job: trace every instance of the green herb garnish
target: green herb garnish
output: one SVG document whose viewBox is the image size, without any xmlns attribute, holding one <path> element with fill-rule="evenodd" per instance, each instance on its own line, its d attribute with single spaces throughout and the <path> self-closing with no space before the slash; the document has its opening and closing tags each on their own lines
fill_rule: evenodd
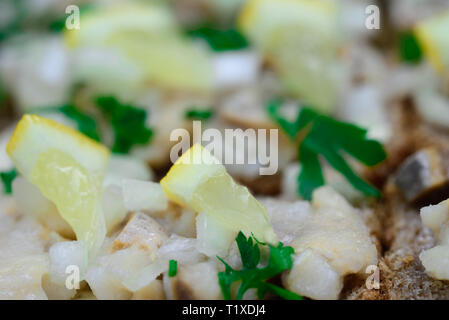
<svg viewBox="0 0 449 320">
<path fill-rule="evenodd" d="M 44 114 L 48 112 L 59 112 L 63 114 L 68 118 L 76 122 L 78 131 L 84 134 L 93 140 L 100 141 L 100 136 L 98 131 L 97 124 L 96 120 L 88 114 L 81 111 L 73 105 L 70 104 L 58 107 L 38 108 L 34 112 L 38 114 Z"/>
<path fill-rule="evenodd" d="M 201 27 L 196 29 L 187 31 L 187 35 L 197 38 L 203 39 L 208 43 L 212 50 L 219 52 L 222 51 L 246 49 L 249 45 L 248 41 L 244 35 L 235 29 L 231 29 L 221 30 L 216 28 L 208 27 Z"/>
<path fill-rule="evenodd" d="M 417 38 L 416 37 L 413 32 L 404 32 L 399 37 L 399 54 L 402 61 L 409 63 L 419 63 L 422 59 L 423 53 Z"/>
<path fill-rule="evenodd" d="M 3 184 L 4 188 L 4 192 L 7 194 L 11 194 L 12 190 L 12 184 L 13 180 L 17 177 L 18 173 L 17 173 L 16 169 L 12 169 L 12 170 L 4 172 L 0 172 L 0 178 Z"/>
<path fill-rule="evenodd" d="M 114 97 L 109 96 L 98 97 L 96 101 L 98 107 L 110 121 L 114 132 L 114 143 L 112 147 L 112 152 L 119 153 L 128 153 L 134 145 L 147 144 L 150 140 L 153 134 L 152 130 L 146 127 L 147 112 L 145 110 L 121 103 Z"/>
<path fill-rule="evenodd" d="M 55 32 L 61 32 L 65 29 L 66 25 L 66 21 L 69 16 L 70 15 L 66 14 L 65 15 L 56 19 L 51 22 L 50 23 L 49 27 L 50 31 Z M 92 4 L 81 4 L 83 5 L 79 5 L 79 9 L 80 17 L 87 11 L 88 11 L 94 7 Z"/>
<path fill-rule="evenodd" d="M 26 9 L 25 10 L 26 5 L 23 0 L 11 0 L 9 1 L 5 1 L 5 5 L 7 6 L 9 5 L 13 11 L 14 16 L 12 20 L 8 23 L 3 25 L 0 29 L 0 42 L 4 41 L 10 37 L 19 33 L 23 31 L 23 25 L 26 20 L 27 16 Z"/>
<path fill-rule="evenodd" d="M 170 260 L 169 263 L 169 268 L 168 273 L 169 277 L 175 277 L 177 274 L 177 261 L 175 260 Z"/>
<path fill-rule="evenodd" d="M 213 111 L 210 109 L 189 109 L 188 111 L 187 109 L 185 116 L 187 119 L 196 120 L 206 120 L 210 119 L 213 115 Z"/>
<path fill-rule="evenodd" d="M 5 87 L 1 78 L 0 79 L 0 109 L 1 109 L 5 106 L 5 102 L 7 98 L 7 93 Z"/>
<path fill-rule="evenodd" d="M 115 97 L 109 96 L 96 98 L 97 106 L 100 110 L 105 118 L 109 121 L 114 133 L 114 139 L 112 151 L 116 153 L 128 153 L 134 145 L 145 144 L 149 142 L 152 135 L 152 130 L 146 127 L 146 123 L 147 112 L 142 109 L 120 103 Z M 42 114 L 48 112 L 59 112 L 77 123 L 77 130 L 89 137 L 100 142 L 100 136 L 97 124 L 99 120 L 80 110 L 71 104 L 59 107 L 41 108 L 35 110 L 35 113 Z"/>
<path fill-rule="evenodd" d="M 285 299 L 294 300 L 300 300 L 302 297 L 292 292 L 270 283 L 266 281 L 293 267 L 293 260 L 291 256 L 294 253 L 294 249 L 290 247 L 286 247 L 281 243 L 276 247 L 269 245 L 269 252 L 270 254 L 268 262 L 265 267 L 258 267 L 260 260 L 260 250 L 259 245 L 264 245 L 251 237 L 247 237 L 240 231 L 236 239 L 239 250 L 243 266 L 241 270 L 235 270 L 219 257 L 218 258 L 225 266 L 225 271 L 218 273 L 219 282 L 224 298 L 228 300 L 232 299 L 231 292 L 231 284 L 237 281 L 241 281 L 235 300 L 241 300 L 245 292 L 252 288 L 257 289 L 259 299 L 263 298 L 268 291 Z"/>
<path fill-rule="evenodd" d="M 352 124 L 339 121 L 320 114 L 309 108 L 302 108 L 295 122 L 290 122 L 283 118 L 279 112 L 282 102 L 273 100 L 268 107 L 268 114 L 292 140 L 296 141 L 300 138 L 298 150 L 301 164 L 301 169 L 298 179 L 298 193 L 306 199 L 310 200 L 313 190 L 320 186 L 324 185 L 324 179 L 319 159 L 319 155 L 323 156 L 331 166 L 339 172 L 350 182 L 352 186 L 369 196 L 379 197 L 381 192 L 357 175 L 347 163 L 341 153 L 342 150 L 367 166 L 373 166 L 383 161 L 386 157 L 386 153 L 379 141 L 367 139 L 367 130 Z"/>
<path fill-rule="evenodd" d="M 69 118 L 73 120 L 77 123 L 77 127 L 79 131 L 87 136 L 93 140 L 100 141 L 100 135 L 99 135 L 96 121 L 88 115 L 80 111 L 72 105 L 67 105 L 60 108 L 60 111 Z"/>
</svg>

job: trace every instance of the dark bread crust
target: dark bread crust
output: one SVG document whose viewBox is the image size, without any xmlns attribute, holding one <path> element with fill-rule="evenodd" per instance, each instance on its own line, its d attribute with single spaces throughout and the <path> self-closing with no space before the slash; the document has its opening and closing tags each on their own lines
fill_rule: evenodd
<svg viewBox="0 0 449 320">
<path fill-rule="evenodd" d="M 390 142 L 386 145 L 387 159 L 376 167 L 372 168 L 367 168 L 364 173 L 365 178 L 381 189 L 386 184 L 390 176 L 395 173 L 398 168 L 406 158 L 419 150 L 433 146 L 441 150 L 449 149 L 449 131 L 446 129 L 438 128 L 425 122 L 418 113 L 411 98 L 406 98 L 399 102 L 391 105 L 389 111 L 392 121 L 392 126 L 393 136 Z"/>
<path fill-rule="evenodd" d="M 380 265 L 381 277 L 381 283 L 380 298 L 385 299 L 449 299 L 449 282 L 436 280 L 427 275 L 419 258 L 419 254 L 424 250 L 432 247 L 436 244 L 433 232 L 422 224 L 418 208 L 412 207 L 408 205 L 394 184 L 388 183 L 385 189 L 385 198 L 388 199 L 384 205 L 384 211 L 385 216 L 383 220 L 384 230 L 382 241 L 387 248 Z"/>
<path fill-rule="evenodd" d="M 423 266 L 419 259 L 421 251 L 432 247 L 436 244 L 432 231 L 422 224 L 419 214 L 419 209 L 407 205 L 404 199 L 394 184 L 388 183 L 384 191 L 386 200 L 379 205 L 376 212 L 382 223 L 383 232 L 380 240 L 384 249 L 378 264 L 380 275 L 380 290 L 368 289 L 365 284 L 365 277 L 360 275 L 348 277 L 345 282 L 345 288 L 341 295 L 341 299 L 388 300 L 443 299 L 449 299 L 449 281 L 442 281 L 431 278 L 426 274 Z"/>
<path fill-rule="evenodd" d="M 380 273 L 380 290 L 367 289 L 365 283 L 365 275 L 354 275 L 346 278 L 344 290 L 341 295 L 341 299 L 392 299 L 397 300 L 420 299 L 449 299 L 449 281 L 442 281 L 431 278 L 427 275 L 419 258 L 421 251 L 432 247 L 436 244 L 433 232 L 422 224 L 418 207 L 408 203 L 394 183 L 393 175 L 402 162 L 410 155 L 424 148 L 433 146 L 439 149 L 446 149 L 449 145 L 449 132 L 430 125 L 423 121 L 415 109 L 411 99 L 406 99 L 391 108 L 393 123 L 394 137 L 387 147 L 388 159 L 382 164 L 366 172 L 366 178 L 383 190 L 383 199 L 377 204 L 375 212 L 377 218 L 380 222 L 381 228 L 377 230 L 376 235 L 380 242 L 383 250 L 379 251 L 380 257 L 378 265 Z"/>
</svg>

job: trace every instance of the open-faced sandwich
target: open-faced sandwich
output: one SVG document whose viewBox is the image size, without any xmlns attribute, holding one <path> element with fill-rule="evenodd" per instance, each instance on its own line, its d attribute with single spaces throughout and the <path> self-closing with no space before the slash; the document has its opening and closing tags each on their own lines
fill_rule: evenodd
<svg viewBox="0 0 449 320">
<path fill-rule="evenodd" d="M 299 299 L 449 299 L 449 1 L 271 0 L 120 0 L 114 1 L 2 0 L 0 10 L 0 299 Z"/>
</svg>

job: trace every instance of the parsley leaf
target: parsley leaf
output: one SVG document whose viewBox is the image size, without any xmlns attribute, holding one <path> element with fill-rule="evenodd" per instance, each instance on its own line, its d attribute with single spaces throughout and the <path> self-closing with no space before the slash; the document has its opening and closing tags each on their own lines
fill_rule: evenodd
<svg viewBox="0 0 449 320">
<path fill-rule="evenodd" d="M 259 268 L 257 267 L 260 261 L 260 247 L 261 243 L 251 237 L 246 238 L 240 231 L 236 239 L 243 266 L 241 270 L 235 270 L 219 257 L 217 257 L 225 266 L 225 271 L 218 273 L 219 282 L 224 298 L 228 300 L 232 299 L 231 290 L 231 286 L 235 281 L 240 281 L 241 283 L 236 296 L 236 300 L 241 300 L 245 292 L 252 288 L 257 289 L 259 299 L 262 299 L 267 292 L 270 292 L 286 299 L 300 300 L 302 297 L 292 292 L 267 282 L 266 281 L 286 270 L 290 270 L 293 264 L 293 260 L 291 256 L 294 252 L 293 248 L 289 247 L 284 247 L 281 242 L 277 247 L 269 245 L 270 254 L 268 262 L 266 266 Z"/>
<path fill-rule="evenodd" d="M 357 175 L 348 164 L 340 152 L 344 151 L 367 166 L 373 166 L 383 161 L 386 157 L 385 151 L 378 141 L 367 139 L 367 130 L 352 124 L 338 121 L 327 116 L 322 115 L 307 107 L 302 108 L 296 120 L 291 122 L 283 118 L 279 112 L 282 101 L 272 101 L 268 106 L 268 114 L 292 140 L 297 141 L 301 137 L 298 148 L 299 156 L 302 167 L 298 179 L 298 192 L 306 199 L 311 199 L 312 191 L 324 184 L 324 178 L 318 156 L 323 156 L 332 167 L 338 171 L 357 189 L 369 196 L 379 197 L 381 192 Z"/>
<path fill-rule="evenodd" d="M 16 169 L 12 169 L 12 170 L 4 172 L 0 172 L 0 178 L 2 181 L 4 188 L 4 192 L 7 194 L 11 194 L 12 190 L 12 184 L 13 180 L 17 177 L 18 173 L 17 173 Z"/>
<path fill-rule="evenodd" d="M 399 54 L 402 61 L 410 63 L 417 63 L 421 61 L 422 57 L 422 50 L 418 41 L 418 40 L 412 31 L 406 32 L 399 35 Z"/>
<path fill-rule="evenodd" d="M 6 40 L 10 37 L 19 33 L 23 32 L 23 27 L 25 20 L 26 22 L 27 15 L 25 2 L 22 0 L 10 0 L 5 2 L 6 8 L 12 11 L 13 17 L 9 22 L 5 24 L 4 22 L 0 28 L 0 42 Z"/>
<path fill-rule="evenodd" d="M 116 153 L 128 153 L 133 146 L 139 144 L 147 144 L 150 140 L 153 133 L 151 129 L 147 128 L 145 124 L 147 116 L 147 112 L 142 109 L 120 103 L 115 97 L 109 96 L 105 96 L 96 98 L 97 106 L 100 110 L 105 118 L 109 120 L 114 133 L 114 139 L 112 151 Z M 77 129 L 88 137 L 100 142 L 100 136 L 97 124 L 97 119 L 83 112 L 71 104 L 60 106 L 60 107 L 40 108 L 35 113 L 56 112 L 60 112 L 77 123 Z"/>
<path fill-rule="evenodd" d="M 170 260 L 169 262 L 169 266 L 168 275 L 169 277 L 173 277 L 177 275 L 177 261 L 175 260 Z"/>
<path fill-rule="evenodd" d="M 60 111 L 69 118 L 73 120 L 77 123 L 78 130 L 93 140 L 100 141 L 100 136 L 98 132 L 97 124 L 95 120 L 87 114 L 83 113 L 73 106 L 71 105 L 67 105 L 59 108 Z"/>
<path fill-rule="evenodd" d="M 213 28 L 208 26 L 204 26 L 196 29 L 191 30 L 187 31 L 188 35 L 195 38 L 200 38 L 206 41 L 212 50 L 219 52 L 222 51 L 246 49 L 249 45 L 248 41 L 243 34 L 235 29 L 231 29 L 221 30 L 217 28 Z"/>
<path fill-rule="evenodd" d="M 188 119 L 208 120 L 209 119 L 213 116 L 213 111 L 210 109 L 190 109 L 186 111 L 185 117 Z"/>
<path fill-rule="evenodd" d="M 86 113 L 84 113 L 71 104 L 58 107 L 40 108 L 35 110 L 34 112 L 40 114 L 38 113 L 55 112 L 60 112 L 70 119 L 76 122 L 78 131 L 79 131 L 93 140 L 100 141 L 100 137 L 97 126 L 97 123 L 95 119 Z"/>
<path fill-rule="evenodd" d="M 62 32 L 66 27 L 66 20 L 68 19 L 69 15 L 70 14 L 66 14 L 50 22 L 49 27 L 50 31 L 53 32 Z M 94 7 L 92 4 L 82 4 L 78 6 L 79 8 L 80 18 L 86 12 L 90 10 Z"/>
<path fill-rule="evenodd" d="M 119 153 L 128 153 L 134 145 L 149 143 L 153 133 L 151 129 L 147 128 L 145 122 L 146 122 L 147 112 L 142 109 L 120 103 L 115 97 L 109 96 L 104 96 L 102 97 L 98 97 L 96 101 L 98 107 L 110 121 L 114 132 L 114 143 L 112 147 L 112 152 Z"/>
<path fill-rule="evenodd" d="M 0 109 L 1 109 L 5 106 L 5 102 L 7 98 L 7 93 L 5 87 L 1 78 L 0 79 Z"/>
</svg>

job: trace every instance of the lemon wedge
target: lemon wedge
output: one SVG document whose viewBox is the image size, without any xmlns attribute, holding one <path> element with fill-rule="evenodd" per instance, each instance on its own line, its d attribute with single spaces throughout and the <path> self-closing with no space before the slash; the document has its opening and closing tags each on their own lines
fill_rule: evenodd
<svg viewBox="0 0 449 320">
<path fill-rule="evenodd" d="M 156 85 L 177 90 L 187 89 L 202 92 L 208 91 L 212 89 L 213 81 L 213 72 L 211 56 L 208 51 L 189 40 L 181 37 L 168 38 L 157 40 L 151 40 L 142 34 L 132 35 L 117 34 L 109 39 L 108 44 L 118 49 L 122 52 L 141 69 L 148 81 Z"/>
<path fill-rule="evenodd" d="M 226 171 L 225 167 L 204 148 L 200 144 L 196 144 L 177 160 L 167 174 L 161 181 L 161 186 L 169 199 L 179 204 L 200 213 L 208 215 L 228 230 L 232 230 L 236 233 L 242 231 L 248 235 L 253 234 L 260 241 L 276 244 L 278 240 L 273 230 L 266 210 L 251 194 L 246 187 L 238 185 Z"/>
<path fill-rule="evenodd" d="M 414 29 L 414 31 L 423 49 L 425 55 L 437 71 L 449 70 L 449 34 L 448 36 L 449 28 L 449 10 L 443 13 L 419 23 Z"/>
<path fill-rule="evenodd" d="M 331 112 L 337 98 L 337 88 L 339 68 L 337 58 L 339 45 L 338 26 L 337 18 L 339 13 L 336 6 L 332 1 L 318 0 L 249 0 L 241 11 L 238 18 L 238 25 L 251 41 L 264 55 L 266 59 L 278 73 L 287 93 L 310 104 L 315 108 L 326 113 Z"/>
<path fill-rule="evenodd" d="M 7 146 L 7 153 L 21 174 L 28 180 L 39 188 L 43 195 L 53 202 L 61 215 L 73 229 L 78 239 L 86 242 L 90 256 L 95 255 L 102 244 L 106 233 L 105 223 L 101 205 L 101 192 L 102 180 L 107 168 L 109 156 L 109 152 L 107 148 L 88 138 L 77 131 L 48 119 L 35 115 L 24 115 L 18 124 Z"/>
<path fill-rule="evenodd" d="M 65 39 L 68 46 L 74 49 L 90 47 L 99 48 L 107 48 L 118 52 L 137 67 L 141 69 L 144 75 L 144 80 L 160 87 L 177 90 L 184 89 L 203 92 L 212 89 L 213 71 L 212 59 L 209 51 L 206 47 L 198 45 L 184 36 L 173 15 L 167 7 L 161 4 L 130 1 L 130 2 L 114 4 L 100 10 L 90 10 L 81 20 L 81 28 L 77 30 L 65 30 Z"/>
<path fill-rule="evenodd" d="M 167 9 L 160 5 L 148 4 L 134 1 L 116 4 L 90 10 L 81 16 L 81 25 L 80 29 L 64 30 L 65 40 L 68 46 L 73 48 L 86 45 L 104 45 L 108 39 L 118 33 L 129 33 L 138 32 L 150 37 L 163 37 L 170 36 L 178 32 L 178 28 L 173 17 Z"/>
</svg>

